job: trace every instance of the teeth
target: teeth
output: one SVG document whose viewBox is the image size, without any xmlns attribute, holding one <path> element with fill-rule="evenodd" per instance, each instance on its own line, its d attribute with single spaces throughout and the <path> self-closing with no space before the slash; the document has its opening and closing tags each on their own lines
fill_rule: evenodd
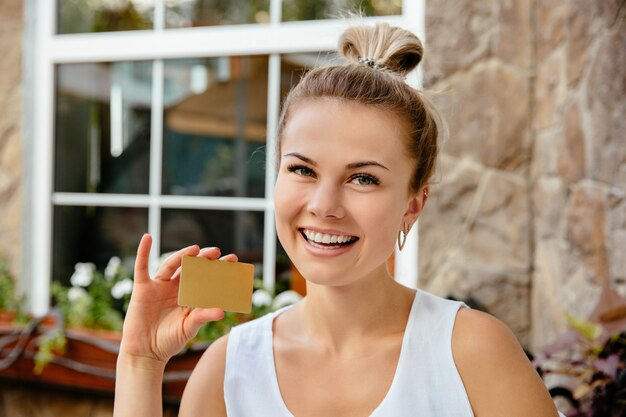
<svg viewBox="0 0 626 417">
<path fill-rule="evenodd" d="M 318 233 L 304 229 L 303 232 L 309 241 L 326 244 L 336 243 L 340 244 L 349 242 L 356 239 L 351 236 L 340 235 L 336 235 L 324 234 Z"/>
</svg>

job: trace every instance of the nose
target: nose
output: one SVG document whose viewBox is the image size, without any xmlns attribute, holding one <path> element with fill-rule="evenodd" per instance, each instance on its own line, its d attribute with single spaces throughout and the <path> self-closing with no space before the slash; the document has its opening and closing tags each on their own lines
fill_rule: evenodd
<svg viewBox="0 0 626 417">
<path fill-rule="evenodd" d="M 310 213 L 320 218 L 329 219 L 339 219 L 344 217 L 345 213 L 342 201 L 342 194 L 339 188 L 329 183 L 323 184 L 318 182 L 310 197 L 307 208 Z"/>
</svg>

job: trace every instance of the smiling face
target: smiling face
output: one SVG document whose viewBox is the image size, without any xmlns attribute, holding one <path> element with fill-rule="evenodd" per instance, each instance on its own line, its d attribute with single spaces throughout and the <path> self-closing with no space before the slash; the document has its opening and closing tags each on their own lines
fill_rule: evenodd
<svg viewBox="0 0 626 417">
<path fill-rule="evenodd" d="M 279 240 L 298 269 L 308 281 L 316 284 L 336 286 L 345 285 L 366 276 L 387 275 L 385 263 L 393 252 L 397 234 L 404 222 L 411 225 L 419 214 L 423 203 L 421 197 L 410 195 L 409 184 L 415 163 L 406 153 L 404 123 L 392 114 L 373 107 L 331 98 L 305 100 L 293 106 L 281 139 L 279 170 L 275 190 L 276 223 Z"/>
</svg>

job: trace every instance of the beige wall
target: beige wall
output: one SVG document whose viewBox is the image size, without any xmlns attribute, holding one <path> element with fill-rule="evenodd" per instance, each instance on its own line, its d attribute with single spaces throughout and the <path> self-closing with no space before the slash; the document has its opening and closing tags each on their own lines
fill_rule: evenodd
<svg viewBox="0 0 626 417">
<path fill-rule="evenodd" d="M 23 16 L 23 4 L 21 0 L 0 0 L 0 258 L 7 260 L 11 269 L 15 274 L 19 273 L 21 259 L 22 225 L 22 167 L 23 163 L 22 146 L 22 67 L 21 62 L 24 21 Z"/>
<path fill-rule="evenodd" d="M 626 155 L 626 25 L 615 1 L 552 0 L 546 1 L 444 0 L 427 2 L 426 78 L 448 120 L 451 135 L 443 148 L 439 182 L 433 189 L 431 205 L 425 210 L 420 229 L 420 282 L 427 289 L 443 295 L 450 293 L 462 298 L 471 296 L 511 326 L 524 345 L 537 350 L 565 328 L 564 311 L 587 317 L 598 299 L 600 276 L 607 273 L 621 292 L 626 292 Z"/>
</svg>

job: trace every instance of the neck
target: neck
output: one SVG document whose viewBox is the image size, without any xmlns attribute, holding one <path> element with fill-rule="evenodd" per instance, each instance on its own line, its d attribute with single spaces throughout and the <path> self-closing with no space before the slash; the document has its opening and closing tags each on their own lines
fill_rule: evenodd
<svg viewBox="0 0 626 417">
<path fill-rule="evenodd" d="M 393 280 L 384 267 L 350 285 L 336 287 L 307 284 L 307 295 L 302 304 L 302 316 L 303 330 L 306 334 L 307 339 L 315 341 L 320 348 L 330 353 L 339 354 L 361 349 L 364 345 L 364 339 L 385 337 L 394 334 L 403 333 L 415 292 Z"/>
</svg>

